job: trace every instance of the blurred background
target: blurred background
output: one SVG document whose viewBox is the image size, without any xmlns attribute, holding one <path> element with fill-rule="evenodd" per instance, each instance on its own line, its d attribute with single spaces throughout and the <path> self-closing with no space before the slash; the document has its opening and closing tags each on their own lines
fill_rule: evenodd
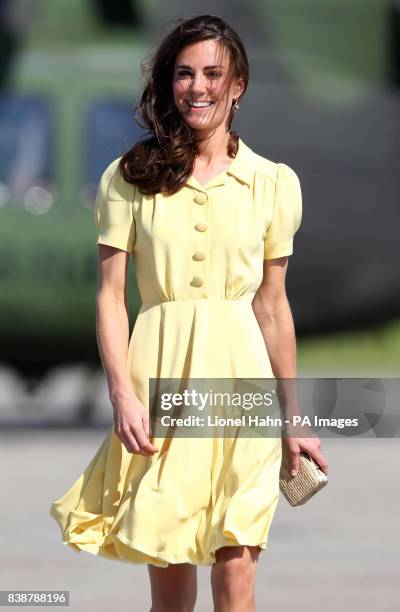
<svg viewBox="0 0 400 612">
<path fill-rule="evenodd" d="M 68 558 L 50 527 L 47 506 L 83 471 L 113 420 L 97 347 L 95 331 L 95 297 L 97 285 L 97 251 L 93 207 L 98 180 L 106 165 L 129 148 L 142 132 L 132 117 L 141 87 L 140 63 L 155 46 L 164 27 L 177 18 L 212 12 L 224 18 L 242 35 L 250 60 L 250 85 L 232 127 L 260 155 L 291 165 L 300 177 L 303 196 L 303 220 L 288 267 L 287 288 L 298 335 L 298 376 L 323 377 L 398 377 L 400 361 L 400 201 L 400 0 L 185 0 L 0 0 L 0 416 L 1 438 L 0 457 L 8 501 L 3 507 L 3 524 L 13 528 L 2 533 L 6 566 L 0 588 L 73 588 L 77 595 L 71 608 L 105 610 L 111 605 L 109 583 L 97 590 L 101 570 L 119 584 L 120 602 L 129 604 L 137 580 L 143 580 L 143 568 L 119 568 L 102 559 Z M 296 603 L 298 611 L 307 610 L 360 610 L 394 610 L 394 543 L 399 531 L 392 533 L 391 484 L 382 478 L 372 500 L 369 478 L 380 476 L 371 454 L 387 469 L 399 455 L 396 440 L 324 440 L 324 445 L 347 497 L 338 515 L 331 513 L 339 495 L 333 484 L 320 494 L 321 499 L 295 511 L 285 507 L 272 530 L 272 555 L 268 561 L 265 601 L 276 611 Z M 312 609 L 309 598 L 315 587 L 304 567 L 304 555 L 318 578 L 324 601 Z M 348 465 L 359 466 L 364 462 L 371 468 L 363 473 L 365 488 L 357 496 Z M 130 273 L 131 328 L 140 305 L 132 259 Z M 294 552 L 299 558 L 288 571 L 287 555 Z M 345 522 L 357 512 L 359 524 Z M 201 610 L 211 610 L 206 594 Z M 88 597 L 97 598 L 95 607 L 88 605 Z M 388 503 L 386 516 L 382 507 L 383 495 Z M 337 600 L 339 575 L 342 599 Z M 292 591 L 285 582 L 290 574 Z"/>
</svg>

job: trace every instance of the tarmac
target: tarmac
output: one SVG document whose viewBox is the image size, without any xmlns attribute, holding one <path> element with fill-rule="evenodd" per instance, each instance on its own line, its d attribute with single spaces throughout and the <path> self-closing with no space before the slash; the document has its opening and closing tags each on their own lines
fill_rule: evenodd
<svg viewBox="0 0 400 612">
<path fill-rule="evenodd" d="M 257 573 L 256 599 L 257 611 L 282 612 L 295 608 L 296 612 L 394 612 L 398 610 L 400 533 L 398 520 L 400 504 L 398 467 L 399 463 L 399 438 L 322 438 L 322 451 L 329 463 L 329 484 L 303 506 L 291 507 L 282 495 L 270 530 L 269 548 L 261 552 Z M 0 590 L 69 590 L 69 608 L 75 612 L 108 612 L 116 609 L 148 612 L 150 608 L 150 585 L 146 565 L 133 565 L 98 557 L 82 552 L 77 554 L 62 544 L 58 525 L 49 513 L 51 502 L 58 497 L 78 478 L 93 456 L 106 434 L 106 430 L 64 429 L 26 429 L 3 431 L 0 435 L 0 452 L 2 505 L 0 533 Z M 198 567 L 198 594 L 196 612 L 213 612 L 210 583 L 211 567 Z"/>
</svg>

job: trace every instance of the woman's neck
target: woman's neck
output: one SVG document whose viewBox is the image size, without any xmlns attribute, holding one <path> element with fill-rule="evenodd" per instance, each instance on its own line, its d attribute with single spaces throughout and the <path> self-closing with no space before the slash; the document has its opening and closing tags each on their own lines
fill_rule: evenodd
<svg viewBox="0 0 400 612">
<path fill-rule="evenodd" d="M 197 147 L 197 159 L 205 166 L 211 165 L 218 160 L 224 159 L 227 157 L 228 145 L 230 138 L 230 132 L 224 132 L 219 134 L 217 133 L 213 134 L 210 138 L 199 143 Z"/>
</svg>

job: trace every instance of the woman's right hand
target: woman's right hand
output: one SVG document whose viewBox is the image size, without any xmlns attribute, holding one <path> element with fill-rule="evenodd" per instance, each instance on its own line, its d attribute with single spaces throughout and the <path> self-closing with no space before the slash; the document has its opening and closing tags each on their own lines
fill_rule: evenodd
<svg viewBox="0 0 400 612">
<path fill-rule="evenodd" d="M 151 456 L 160 450 L 150 441 L 149 424 L 149 416 L 143 405 L 135 395 L 121 392 L 110 395 L 110 400 L 113 406 L 114 424 L 114 431 L 129 452 L 146 456 Z"/>
</svg>

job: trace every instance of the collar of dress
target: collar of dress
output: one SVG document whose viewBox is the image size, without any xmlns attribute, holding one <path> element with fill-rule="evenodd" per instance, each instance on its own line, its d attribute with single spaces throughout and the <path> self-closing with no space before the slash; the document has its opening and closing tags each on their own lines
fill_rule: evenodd
<svg viewBox="0 0 400 612">
<path fill-rule="evenodd" d="M 245 144 L 243 140 L 239 137 L 239 144 L 237 153 L 235 157 L 228 167 L 205 184 L 203 186 L 195 177 L 190 176 L 186 183 L 189 186 L 193 187 L 198 190 L 204 190 L 213 187 L 225 184 L 226 176 L 228 174 L 233 176 L 242 182 L 250 186 L 252 183 L 254 175 L 254 165 L 252 162 L 253 151 Z"/>
</svg>

